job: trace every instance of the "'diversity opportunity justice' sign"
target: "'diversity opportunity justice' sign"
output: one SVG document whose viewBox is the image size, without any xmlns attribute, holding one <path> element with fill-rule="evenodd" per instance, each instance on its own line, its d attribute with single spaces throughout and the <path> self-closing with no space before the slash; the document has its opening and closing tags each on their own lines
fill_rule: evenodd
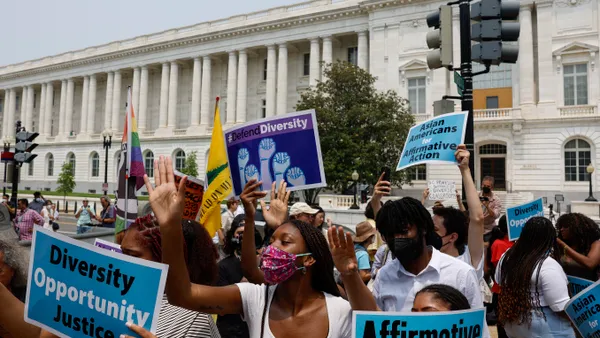
<svg viewBox="0 0 600 338">
<path fill-rule="evenodd" d="M 166 279 L 168 266 L 131 257 L 104 249 L 37 227 L 33 237 L 25 311 L 25 320 L 62 337 L 118 337 L 122 334 L 135 335 L 124 325 L 128 322 L 139 325 L 152 332 L 155 331 Z"/>
</svg>

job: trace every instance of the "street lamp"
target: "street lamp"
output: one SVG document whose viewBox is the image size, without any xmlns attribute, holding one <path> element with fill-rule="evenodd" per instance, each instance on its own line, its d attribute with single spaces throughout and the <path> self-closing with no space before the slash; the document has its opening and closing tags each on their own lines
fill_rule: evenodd
<svg viewBox="0 0 600 338">
<path fill-rule="evenodd" d="M 357 171 L 355 169 L 354 171 L 351 175 L 351 177 L 354 182 L 354 194 L 353 205 L 349 208 L 354 210 L 359 209 L 359 206 L 357 204 L 357 188 L 359 177 L 359 175 Z"/>
<path fill-rule="evenodd" d="M 3 189 L 3 197 L 6 193 L 7 173 L 8 163 L 8 162 L 6 159 L 4 162 L 4 171 L 3 184 L 4 182 Z M 5 137 L 3 140 L 3 147 L 4 145 L 3 151 L 7 153 L 10 152 L 10 144 L 11 140 L 9 137 Z"/>
<path fill-rule="evenodd" d="M 587 166 L 586 170 L 589 175 L 589 197 L 585 199 L 585 201 L 590 202 L 597 202 L 597 199 L 593 196 L 592 187 L 592 175 L 595 169 L 592 165 L 591 163 Z"/>
<path fill-rule="evenodd" d="M 105 150 L 105 169 L 104 182 L 103 187 L 104 195 L 107 195 L 108 189 L 108 150 L 111 148 L 113 132 L 107 129 L 102 132 L 103 140 L 103 147 Z"/>
</svg>

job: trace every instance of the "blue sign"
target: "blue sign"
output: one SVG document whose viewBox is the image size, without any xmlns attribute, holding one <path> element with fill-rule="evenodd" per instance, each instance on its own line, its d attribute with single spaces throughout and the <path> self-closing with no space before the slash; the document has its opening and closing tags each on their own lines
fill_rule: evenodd
<svg viewBox="0 0 600 338">
<path fill-rule="evenodd" d="M 517 206 L 506 209 L 507 225 L 508 223 L 509 240 L 513 241 L 518 239 L 526 222 L 531 218 L 536 217 L 544 217 L 543 202 L 542 198 Z"/>
<path fill-rule="evenodd" d="M 410 129 L 398 164 L 396 170 L 401 170 L 417 164 L 430 163 L 456 163 L 455 154 L 458 145 L 463 143 L 465 135 L 468 112 L 463 112 L 459 113 L 451 113 L 436 117 L 416 125 Z"/>
<path fill-rule="evenodd" d="M 596 337 L 600 336 L 600 327 L 599 323 L 600 317 L 600 280 L 591 285 L 571 299 L 567 304 L 565 308 L 565 312 L 571 321 L 583 337 Z"/>
<path fill-rule="evenodd" d="M 272 182 L 286 180 L 290 191 L 322 187 L 326 186 L 315 110 L 311 110 L 262 119 L 231 128 L 224 132 L 235 195 L 240 195 L 246 183 L 252 179 L 257 179 L 263 181 L 262 190 L 267 191 L 271 189 Z"/>
<path fill-rule="evenodd" d="M 25 320 L 62 337 L 118 337 L 122 334 L 135 335 L 124 325 L 129 322 L 139 325 L 150 331 L 155 332 L 166 280 L 168 266 L 131 257 L 94 246 L 50 231 L 36 226 L 33 236 L 25 310 Z"/>
<path fill-rule="evenodd" d="M 568 287 L 570 296 L 573 297 L 594 283 L 594 282 L 589 280 L 573 276 L 568 275 L 567 277 L 568 281 Z"/>
<path fill-rule="evenodd" d="M 353 338 L 393 338 L 416 337 L 446 337 L 481 338 L 484 333 L 485 308 L 460 311 L 444 312 L 409 312 L 405 313 L 389 312 L 379 312 L 353 311 Z"/>
</svg>

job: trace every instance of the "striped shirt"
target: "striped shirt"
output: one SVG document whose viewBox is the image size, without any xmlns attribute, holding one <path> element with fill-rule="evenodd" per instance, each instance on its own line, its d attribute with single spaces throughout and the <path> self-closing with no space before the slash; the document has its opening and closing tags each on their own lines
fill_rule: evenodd
<svg viewBox="0 0 600 338">
<path fill-rule="evenodd" d="M 190 337 L 199 338 L 220 338 L 219 332 L 211 315 L 204 313 L 189 310 L 169 304 L 166 295 L 162 298 L 162 303 L 157 324 L 157 328 L 156 337 L 161 338 L 186 338 Z"/>
<path fill-rule="evenodd" d="M 42 226 L 44 225 L 44 218 L 40 214 L 35 211 L 28 208 L 23 211 L 18 210 L 15 217 L 14 222 L 19 234 L 19 240 L 32 240 L 32 236 L 35 224 Z"/>
</svg>

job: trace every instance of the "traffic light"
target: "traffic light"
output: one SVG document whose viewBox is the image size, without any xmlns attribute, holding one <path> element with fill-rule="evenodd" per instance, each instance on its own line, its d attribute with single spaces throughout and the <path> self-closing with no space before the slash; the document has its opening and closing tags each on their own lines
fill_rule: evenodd
<svg viewBox="0 0 600 338">
<path fill-rule="evenodd" d="M 518 19 L 520 7 L 520 3 L 516 1 L 488 0 L 482 0 L 471 5 L 471 20 L 477 22 L 471 25 L 471 40 L 478 42 L 472 46 L 472 61 L 497 65 L 501 63 L 516 63 L 518 56 L 518 45 L 505 44 L 505 41 L 517 41 L 520 33 L 520 25 Z"/>
<path fill-rule="evenodd" d="M 442 5 L 437 12 L 434 12 L 428 15 L 426 19 L 428 27 L 436 28 L 432 31 L 428 32 L 426 38 L 428 48 L 435 49 L 427 53 L 427 64 L 430 69 L 437 69 L 443 67 L 451 67 L 453 64 L 453 40 L 452 17 L 452 7 L 448 5 Z"/>
<path fill-rule="evenodd" d="M 37 154 L 32 154 L 31 151 L 36 148 L 39 144 L 31 142 L 40 134 L 35 132 L 20 131 L 16 135 L 16 139 L 14 160 L 18 163 L 30 163 L 33 159 L 37 157 Z"/>
</svg>

